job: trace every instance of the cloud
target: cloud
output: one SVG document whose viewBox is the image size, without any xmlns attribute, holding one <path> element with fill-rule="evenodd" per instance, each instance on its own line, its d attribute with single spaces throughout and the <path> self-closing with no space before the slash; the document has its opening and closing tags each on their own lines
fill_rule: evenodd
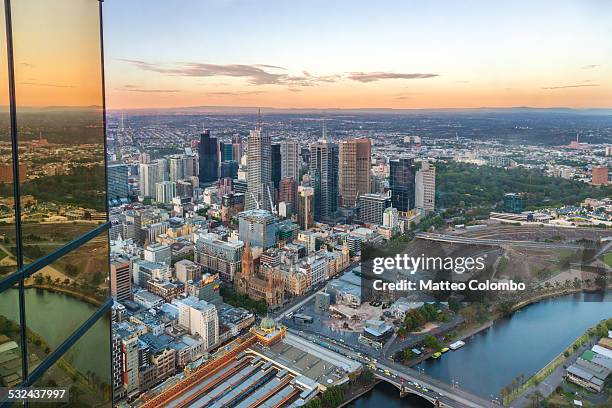
<svg viewBox="0 0 612 408">
<path fill-rule="evenodd" d="M 398 100 L 406 100 L 415 99 L 415 97 L 414 96 L 406 95 L 399 95 L 401 96 L 397 96 L 393 99 Z"/>
<path fill-rule="evenodd" d="M 20 84 L 25 85 L 35 86 L 46 87 L 66 88 L 75 88 L 75 86 L 73 85 L 56 84 L 48 83 L 28 82 L 20 82 Z"/>
<path fill-rule="evenodd" d="M 353 72 L 348 75 L 349 79 L 365 83 L 388 79 L 421 79 L 438 77 L 438 74 L 428 73 L 405 73 L 383 72 Z"/>
<path fill-rule="evenodd" d="M 127 84 L 129 85 L 124 85 L 122 88 L 118 88 L 118 90 L 123 91 L 135 92 L 148 93 L 176 93 L 181 91 L 177 89 L 158 89 L 142 88 L 135 85 L 133 85 Z"/>
<path fill-rule="evenodd" d="M 290 75 L 286 73 L 280 73 L 275 71 L 287 69 L 275 65 L 261 64 L 249 65 L 241 64 L 217 64 L 190 62 L 167 65 L 159 65 L 139 60 L 121 59 L 121 61 L 128 63 L 142 70 L 160 73 L 165 75 L 195 77 L 230 77 L 245 78 L 247 82 L 253 85 L 278 85 L 301 86 L 311 86 L 321 82 L 333 82 L 339 79 L 339 76 L 317 76 L 304 72 L 300 75 Z"/>
<path fill-rule="evenodd" d="M 218 91 L 214 92 L 210 92 L 206 93 L 209 95 L 216 96 L 237 96 L 254 95 L 258 95 L 266 92 L 261 91 L 234 91 L 236 92 L 228 91 Z"/>
<path fill-rule="evenodd" d="M 562 89 L 573 88 L 592 87 L 597 87 L 601 85 L 597 84 L 573 84 L 571 85 L 554 86 L 548 87 L 543 87 L 540 89 L 549 90 L 553 90 Z"/>
<path fill-rule="evenodd" d="M 589 64 L 591 65 L 586 65 L 581 68 L 584 69 L 593 69 L 601 66 L 598 64 Z"/>
</svg>

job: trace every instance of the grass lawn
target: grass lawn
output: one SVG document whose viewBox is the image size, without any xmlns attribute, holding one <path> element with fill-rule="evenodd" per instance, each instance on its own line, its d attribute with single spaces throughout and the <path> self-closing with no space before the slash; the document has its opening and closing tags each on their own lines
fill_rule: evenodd
<svg viewBox="0 0 612 408">
<path fill-rule="evenodd" d="M 612 267 L 612 253 L 607 253 L 600 257 L 600 259 L 604 262 L 609 266 Z"/>
</svg>

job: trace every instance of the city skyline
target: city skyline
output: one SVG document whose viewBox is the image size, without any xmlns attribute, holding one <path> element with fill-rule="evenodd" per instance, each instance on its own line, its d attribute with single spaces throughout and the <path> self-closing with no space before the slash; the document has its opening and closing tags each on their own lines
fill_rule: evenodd
<svg viewBox="0 0 612 408">
<path fill-rule="evenodd" d="M 612 43 L 608 21 L 612 6 L 599 2 L 564 2 L 532 4 L 520 2 L 499 6 L 476 1 L 467 6 L 448 3 L 432 5 L 387 2 L 375 7 L 366 3 L 311 3 L 299 6 L 273 2 L 258 5 L 241 2 L 189 2 L 178 10 L 167 4 L 144 8 L 142 2 L 125 2 L 105 1 L 105 43 L 108 109 L 161 108 L 200 106 L 262 106 L 274 108 L 462 108 L 526 106 L 541 107 L 610 108 Z"/>
</svg>

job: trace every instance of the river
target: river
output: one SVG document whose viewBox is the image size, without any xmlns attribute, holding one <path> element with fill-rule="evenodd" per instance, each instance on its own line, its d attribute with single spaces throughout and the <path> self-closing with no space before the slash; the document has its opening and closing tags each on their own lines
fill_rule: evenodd
<svg viewBox="0 0 612 408">
<path fill-rule="evenodd" d="M 49 345 L 52 350 L 56 349 L 74 330 L 96 311 L 96 307 L 69 295 L 38 289 L 30 288 L 25 290 L 26 314 L 28 328 L 41 336 Z M 108 369 L 110 362 L 109 352 L 101 352 L 109 349 L 108 339 L 109 333 L 108 324 L 98 322 L 65 354 L 65 358 L 83 374 L 91 371 L 104 376 L 108 376 Z M 0 313 L 12 320 L 18 322 L 18 291 L 16 289 L 7 291 L 0 296 Z"/>
<path fill-rule="evenodd" d="M 477 334 L 466 340 L 466 345 L 457 351 L 449 351 L 439 359 L 429 359 L 419 365 L 427 375 L 447 382 L 458 381 L 459 387 L 486 398 L 499 395 L 499 391 L 521 373 L 527 378 L 543 367 L 590 327 L 603 319 L 612 317 L 612 291 L 605 294 L 578 294 L 549 299 L 527 306 L 510 317 L 498 320 L 490 329 Z M 381 383 L 369 393 L 349 405 L 353 408 L 378 407 L 390 408 L 423 407 L 433 406 L 419 397 L 399 400 L 399 391 L 391 385 Z"/>
</svg>

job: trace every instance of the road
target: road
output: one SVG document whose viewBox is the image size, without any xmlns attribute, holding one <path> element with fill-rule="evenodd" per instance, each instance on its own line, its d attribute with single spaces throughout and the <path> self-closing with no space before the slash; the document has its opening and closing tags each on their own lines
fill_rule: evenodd
<svg viewBox="0 0 612 408">
<path fill-rule="evenodd" d="M 499 407 L 499 405 L 493 402 L 474 395 L 466 391 L 430 377 L 406 366 L 389 361 L 381 362 L 339 344 L 331 344 L 324 337 L 312 334 L 308 334 L 292 329 L 287 329 L 292 333 L 354 360 L 366 365 L 375 364 L 376 368 L 375 375 L 399 387 L 403 386 L 404 390 L 431 400 L 438 400 L 444 405 L 455 408 L 478 407 Z"/>
<path fill-rule="evenodd" d="M 292 313 L 299 309 L 309 302 L 315 297 L 317 292 L 321 290 L 325 286 L 321 284 L 321 286 L 312 291 L 313 292 L 304 297 L 294 299 L 291 303 L 280 310 L 275 312 L 275 321 L 278 322 L 282 320 L 287 314 Z M 338 278 L 348 271 L 352 271 L 352 270 L 361 263 L 358 261 L 349 264 L 349 266 L 333 278 Z"/>
</svg>

